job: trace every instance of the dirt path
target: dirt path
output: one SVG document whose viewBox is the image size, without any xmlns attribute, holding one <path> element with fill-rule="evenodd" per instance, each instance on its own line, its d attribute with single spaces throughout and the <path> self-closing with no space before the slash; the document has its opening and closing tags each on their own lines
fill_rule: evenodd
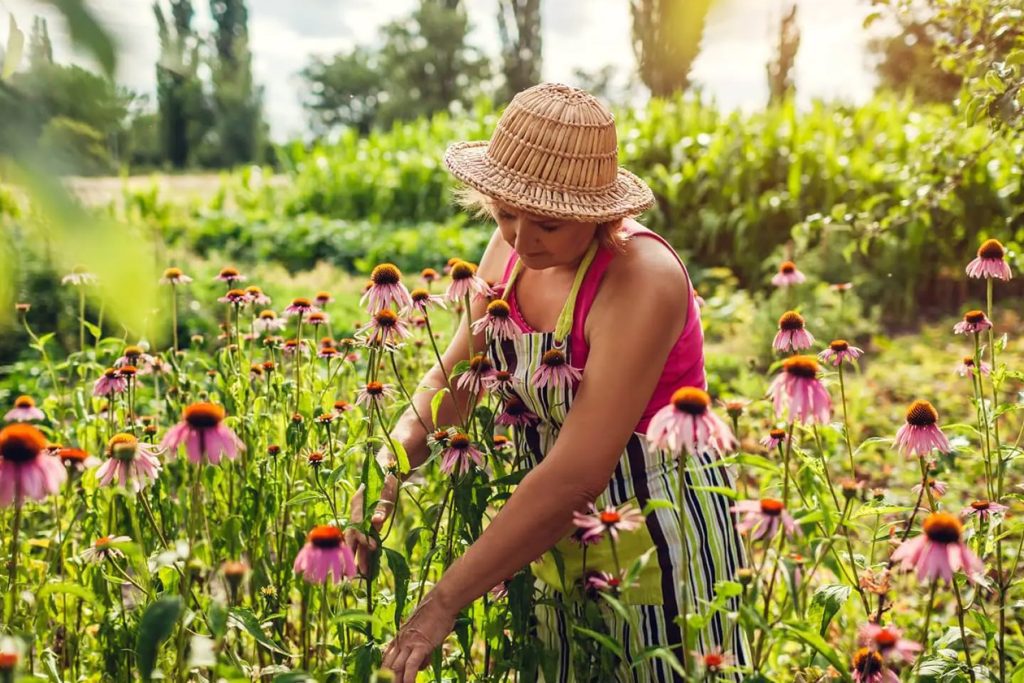
<svg viewBox="0 0 1024 683">
<path fill-rule="evenodd" d="M 208 200 L 213 197 L 222 185 L 222 175 L 218 173 L 202 173 L 179 175 L 157 174 L 122 177 L 117 176 L 103 177 L 86 177 L 72 176 L 64 178 L 67 185 L 86 205 L 101 206 L 120 198 L 125 189 L 136 191 L 148 190 L 155 183 L 159 188 L 161 197 L 165 200 L 170 197 L 182 200 Z M 275 186 L 283 186 L 287 181 L 287 176 L 275 175 L 266 178 L 266 182 Z"/>
</svg>

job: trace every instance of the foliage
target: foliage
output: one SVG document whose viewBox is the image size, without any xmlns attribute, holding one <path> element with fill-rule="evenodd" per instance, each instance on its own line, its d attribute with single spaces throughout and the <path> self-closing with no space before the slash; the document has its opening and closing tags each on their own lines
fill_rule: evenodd
<svg viewBox="0 0 1024 683">
<path fill-rule="evenodd" d="M 792 73 L 800 41 L 800 32 L 796 20 L 798 5 L 794 3 L 780 21 L 778 42 L 774 58 L 766 66 L 770 97 L 770 102 L 777 103 L 782 102 L 793 95 L 795 86 Z"/>
<path fill-rule="evenodd" d="M 541 4 L 540 0 L 499 0 L 497 12 L 498 27 L 502 45 L 502 70 L 505 81 L 501 99 L 507 102 L 517 93 L 539 82 L 542 68 L 542 37 Z"/>
<path fill-rule="evenodd" d="M 686 90 L 690 85 L 690 70 L 699 52 L 706 16 L 712 4 L 711 0 L 692 0 L 684 3 L 671 0 L 630 0 L 632 19 L 632 42 L 640 77 L 655 97 L 666 97 Z"/>
</svg>

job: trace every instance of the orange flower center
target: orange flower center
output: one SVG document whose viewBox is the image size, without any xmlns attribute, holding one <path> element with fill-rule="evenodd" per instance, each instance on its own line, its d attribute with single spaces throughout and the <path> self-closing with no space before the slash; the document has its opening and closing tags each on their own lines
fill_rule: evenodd
<svg viewBox="0 0 1024 683">
<path fill-rule="evenodd" d="M 323 456 L 322 452 L 315 451 L 308 454 L 308 462 L 313 465 L 320 464 L 323 460 Z"/>
<path fill-rule="evenodd" d="M 760 500 L 760 504 L 761 512 L 765 515 L 775 517 L 780 516 L 784 508 L 782 501 L 770 498 L 765 498 Z"/>
<path fill-rule="evenodd" d="M 113 368 L 109 368 L 104 371 L 104 376 L 109 379 L 112 379 L 116 377 L 118 373 L 117 369 Z"/>
<path fill-rule="evenodd" d="M 251 285 L 244 290 L 248 295 L 259 296 L 263 294 L 262 290 L 259 286 Z"/>
<path fill-rule="evenodd" d="M 470 362 L 470 369 L 475 372 L 481 372 L 479 373 L 487 372 L 493 369 L 493 364 L 485 354 L 477 354 Z"/>
<path fill-rule="evenodd" d="M 375 315 L 376 324 L 381 327 L 388 328 L 392 328 L 396 326 L 398 321 L 398 317 L 396 313 L 389 309 L 383 309 Z"/>
<path fill-rule="evenodd" d="M 501 299 L 496 299 L 487 306 L 487 313 L 491 316 L 497 318 L 508 318 L 510 314 L 510 308 L 507 302 Z"/>
<path fill-rule="evenodd" d="M 906 411 L 906 422 L 911 425 L 921 427 L 933 425 L 938 421 L 938 413 L 931 403 L 925 400 L 915 400 Z"/>
<path fill-rule="evenodd" d="M 128 345 L 124 350 L 124 356 L 131 358 L 137 358 L 141 356 L 144 352 L 142 348 L 136 345 Z"/>
<path fill-rule="evenodd" d="M 784 371 L 791 375 L 803 378 L 811 379 L 816 378 L 819 367 L 817 361 L 811 356 L 802 355 L 788 358 L 784 360 L 782 366 Z"/>
<path fill-rule="evenodd" d="M 119 374 L 126 377 L 131 377 L 135 376 L 138 370 L 135 366 L 131 365 L 125 365 L 118 369 Z"/>
<path fill-rule="evenodd" d="M 788 311 L 779 318 L 779 329 L 786 331 L 794 331 L 803 329 L 805 325 L 805 321 L 801 315 L 794 311 Z"/>
<path fill-rule="evenodd" d="M 183 271 L 179 268 L 175 267 L 170 267 L 172 268 L 167 268 L 164 272 L 164 277 L 167 279 L 178 279 L 183 275 Z"/>
<path fill-rule="evenodd" d="M 463 261 L 459 261 L 453 265 L 451 271 L 451 276 L 453 280 L 462 280 L 467 279 L 473 276 L 475 270 L 471 263 Z"/>
<path fill-rule="evenodd" d="M 226 298 L 232 301 L 239 301 L 245 298 L 246 294 L 244 290 L 238 289 L 231 289 L 225 294 Z"/>
<path fill-rule="evenodd" d="M 371 280 L 376 285 L 395 285 L 399 283 L 401 278 L 401 272 L 394 264 L 388 263 L 384 263 L 376 266 L 371 273 Z"/>
<path fill-rule="evenodd" d="M 308 316 L 307 321 L 315 325 L 322 324 L 326 321 L 326 317 L 323 313 L 319 312 L 313 312 Z"/>
<path fill-rule="evenodd" d="M 272 320 L 277 318 L 276 312 L 272 310 L 264 310 L 260 312 L 259 316 L 261 320 Z"/>
<path fill-rule="evenodd" d="M 791 274 L 796 271 L 796 265 L 791 261 L 784 261 L 780 266 L 780 272 L 786 274 Z"/>
<path fill-rule="evenodd" d="M 974 310 L 964 313 L 964 319 L 967 323 L 974 324 L 979 324 L 985 321 L 986 317 L 985 313 L 980 310 Z"/>
<path fill-rule="evenodd" d="M 509 443 L 508 437 L 501 435 L 495 435 L 493 438 L 493 442 L 495 447 L 500 447 L 505 445 Z"/>
<path fill-rule="evenodd" d="M 517 416 L 525 414 L 527 411 L 527 407 L 521 399 L 517 397 L 512 397 L 506 402 L 505 411 L 512 416 Z"/>
<path fill-rule="evenodd" d="M 438 279 L 439 275 L 435 269 L 430 268 L 426 268 L 421 271 L 421 277 L 426 280 L 430 281 Z"/>
<path fill-rule="evenodd" d="M 127 461 L 133 460 L 135 456 L 138 444 L 137 438 L 131 434 L 125 433 L 114 434 L 108 442 L 107 450 L 110 455 L 118 460 Z"/>
<path fill-rule="evenodd" d="M 783 429 L 771 429 L 769 434 L 772 439 L 783 439 L 786 435 L 786 431 Z"/>
<path fill-rule="evenodd" d="M 970 504 L 973 509 L 979 511 L 987 511 L 991 506 L 990 501 L 986 500 L 977 500 L 979 501 L 974 501 Z"/>
<path fill-rule="evenodd" d="M 1002 244 L 997 239 L 987 239 L 979 248 L 977 254 L 980 257 L 984 259 L 1003 259 L 1005 254 L 1005 250 Z"/>
<path fill-rule="evenodd" d="M 6 652 L 0 652 L 0 670 L 12 670 L 18 664 L 19 658 L 16 653 Z"/>
<path fill-rule="evenodd" d="M 66 463 L 71 464 L 84 462 L 88 457 L 88 453 L 81 449 L 68 447 L 69 448 L 61 448 L 58 453 L 58 456 Z"/>
<path fill-rule="evenodd" d="M 451 437 L 449 443 L 450 447 L 460 450 L 465 450 L 469 448 L 471 444 L 469 437 L 466 434 L 458 433 Z"/>
<path fill-rule="evenodd" d="M 318 548 L 338 548 L 341 544 L 343 537 L 342 531 L 336 527 L 328 525 L 321 525 L 313 528 L 308 535 L 308 541 Z"/>
<path fill-rule="evenodd" d="M 923 524 L 924 532 L 931 541 L 942 544 L 952 544 L 960 541 L 962 530 L 962 524 L 956 517 L 948 513 L 940 512 L 929 514 Z"/>
<path fill-rule="evenodd" d="M 704 656 L 704 665 L 706 668 L 714 670 L 722 667 L 725 661 L 723 656 L 717 653 L 709 653 Z"/>
<path fill-rule="evenodd" d="M 888 649 L 894 647 L 900 638 L 897 633 L 887 628 L 882 628 L 876 635 L 874 639 L 877 646 L 881 649 Z"/>
<path fill-rule="evenodd" d="M 248 568 L 245 563 L 236 561 L 229 561 L 224 563 L 223 570 L 226 577 L 233 578 L 242 578 L 246 573 Z"/>
<path fill-rule="evenodd" d="M 421 288 L 418 288 L 413 290 L 410 294 L 412 301 L 416 303 L 422 303 L 428 300 L 431 294 L 426 290 Z"/>
<path fill-rule="evenodd" d="M 703 415 L 709 407 L 711 402 L 709 395 L 704 391 L 695 387 L 684 387 L 675 391 L 671 398 L 671 402 L 678 411 L 693 415 Z"/>
<path fill-rule="evenodd" d="M 222 278 L 235 278 L 239 276 L 239 271 L 232 267 L 225 267 L 221 269 L 219 276 Z"/>
<path fill-rule="evenodd" d="M 544 353 L 541 360 L 542 364 L 551 367 L 556 367 L 564 365 L 566 361 L 565 356 L 562 351 L 555 349 L 551 349 Z"/>
<path fill-rule="evenodd" d="M 383 384 L 379 382 L 375 381 L 370 381 L 366 386 L 366 391 L 369 395 L 374 396 L 383 394 Z"/>
<path fill-rule="evenodd" d="M 621 521 L 621 516 L 617 511 L 611 510 L 606 510 L 599 513 L 599 518 L 602 523 L 609 526 L 617 524 Z"/>
<path fill-rule="evenodd" d="M 331 294 L 326 291 L 320 291 L 315 294 L 315 299 L 319 302 L 325 303 L 331 300 Z"/>
<path fill-rule="evenodd" d="M 108 548 L 113 538 L 109 536 L 105 536 L 97 539 L 94 543 L 94 548 L 100 550 L 104 550 Z"/>
<path fill-rule="evenodd" d="M 307 309 L 312 307 L 312 302 L 307 298 L 303 297 L 293 299 L 291 306 L 298 308 L 303 308 Z"/>
<path fill-rule="evenodd" d="M 334 402 L 334 409 L 339 411 L 343 411 L 348 409 L 350 404 L 347 401 L 341 400 Z"/>
<path fill-rule="evenodd" d="M 35 406 L 35 403 L 33 398 L 27 395 L 21 395 L 16 398 L 14 405 L 18 408 L 31 408 Z"/>
<path fill-rule="evenodd" d="M 830 349 L 834 352 L 843 352 L 849 350 L 849 343 L 845 340 L 841 339 L 837 339 L 830 342 Z"/>
<path fill-rule="evenodd" d="M 975 363 L 973 357 L 969 356 L 964 356 L 962 361 L 965 366 L 970 367 L 974 367 Z"/>
<path fill-rule="evenodd" d="M 869 680 L 867 677 L 881 672 L 883 667 L 883 659 L 880 653 L 865 647 L 857 650 L 853 658 L 853 667 L 855 671 L 860 674 L 860 680 Z"/>
<path fill-rule="evenodd" d="M 209 403 L 194 403 L 185 408 L 183 415 L 184 419 L 191 427 L 201 429 L 208 429 L 216 426 L 225 418 L 225 413 L 224 408 L 218 405 Z"/>
<path fill-rule="evenodd" d="M 3 428 L 0 432 L 0 457 L 7 461 L 15 463 L 22 463 L 34 460 L 47 446 L 47 439 L 37 428 L 25 424 L 17 423 Z"/>
</svg>

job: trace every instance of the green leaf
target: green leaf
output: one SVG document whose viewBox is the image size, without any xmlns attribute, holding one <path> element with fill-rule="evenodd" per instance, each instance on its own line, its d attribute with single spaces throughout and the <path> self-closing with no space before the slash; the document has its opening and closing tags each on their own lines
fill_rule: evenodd
<svg viewBox="0 0 1024 683">
<path fill-rule="evenodd" d="M 2 68 L 0 72 L 0 80 L 7 80 L 15 71 L 20 63 L 24 45 L 24 34 L 18 27 L 13 14 L 9 14 L 9 35 L 4 57 Z"/>
<path fill-rule="evenodd" d="M 653 512 L 660 509 L 675 509 L 675 505 L 672 501 L 665 499 L 649 499 L 642 511 L 642 515 L 647 516 Z"/>
<path fill-rule="evenodd" d="M 596 640 L 597 642 L 620 658 L 624 656 L 623 650 L 621 645 L 607 635 L 582 627 L 574 625 L 573 630 Z"/>
<path fill-rule="evenodd" d="M 395 586 L 395 624 L 396 630 L 400 627 L 404 608 L 407 598 L 408 586 L 411 575 L 407 562 L 402 554 L 390 548 L 383 548 L 390 569 L 394 578 Z"/>
<path fill-rule="evenodd" d="M 146 610 L 139 625 L 135 651 L 137 664 L 142 680 L 146 681 L 150 680 L 155 667 L 158 651 L 161 643 L 169 637 L 183 610 L 183 600 L 178 596 L 165 596 L 152 603 Z"/>
<path fill-rule="evenodd" d="M 79 584 L 70 582 L 58 582 L 47 584 L 39 591 L 37 597 L 41 600 L 53 594 L 65 594 L 75 596 L 88 603 L 95 603 L 96 599 L 95 595 L 85 587 Z"/>
<path fill-rule="evenodd" d="M 116 70 L 116 50 L 107 32 L 97 21 L 83 0 L 44 0 L 54 6 L 64 15 L 71 38 L 74 44 L 89 51 L 102 67 L 108 76 L 113 76 Z"/>
<path fill-rule="evenodd" d="M 734 500 L 738 498 L 739 492 L 731 488 L 715 486 L 690 486 L 689 489 L 693 491 L 716 493 Z"/>
<path fill-rule="evenodd" d="M 389 447 L 394 453 L 398 462 L 400 472 L 405 473 L 410 472 L 410 462 L 406 450 L 400 440 L 391 439 L 389 442 Z"/>
<path fill-rule="evenodd" d="M 836 614 L 848 600 L 852 590 L 850 586 L 841 584 L 828 584 L 820 587 L 816 590 L 811 600 L 811 616 L 820 615 L 819 632 L 821 636 L 825 635 L 828 625 Z"/>
<path fill-rule="evenodd" d="M 442 401 L 448 390 L 447 387 L 443 387 L 436 392 L 432 398 L 430 406 L 431 410 L 432 423 L 436 429 L 440 428 L 438 425 L 438 412 Z"/>
<path fill-rule="evenodd" d="M 238 608 L 230 610 L 228 620 L 230 625 L 244 630 L 256 640 L 261 645 L 272 652 L 285 655 L 289 655 L 288 651 L 282 648 L 266 635 L 263 630 L 260 623 L 253 613 L 247 609 Z"/>
<path fill-rule="evenodd" d="M 793 624 L 781 624 L 778 628 L 791 634 L 815 650 L 829 661 L 842 676 L 847 683 L 851 680 L 846 663 L 828 643 L 818 634 Z"/>
</svg>

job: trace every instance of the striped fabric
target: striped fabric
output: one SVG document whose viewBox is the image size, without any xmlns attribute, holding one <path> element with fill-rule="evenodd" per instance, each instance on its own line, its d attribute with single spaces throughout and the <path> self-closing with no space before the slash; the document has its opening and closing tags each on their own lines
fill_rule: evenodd
<svg viewBox="0 0 1024 683">
<path fill-rule="evenodd" d="M 702 607 L 714 599 L 714 583 L 734 579 L 736 570 L 744 565 L 743 547 L 730 508 L 731 500 L 722 494 L 693 490 L 697 487 L 733 487 L 732 474 L 709 453 L 687 462 L 686 544 L 690 557 L 686 573 L 680 524 L 676 509 L 659 508 L 646 517 L 646 528 L 655 550 L 649 564 L 656 564 L 657 571 L 645 572 L 640 587 L 624 591 L 623 601 L 635 628 L 602 600 L 599 607 L 610 634 L 625 649 L 625 660 L 618 665 L 615 681 L 629 682 L 682 681 L 661 658 L 634 659 L 639 651 L 656 646 L 668 648 L 681 660 L 682 632 L 675 619 L 681 613 L 685 590 L 690 613 L 706 614 Z M 529 469 L 539 463 L 554 444 L 572 401 L 574 389 L 537 389 L 529 380 L 547 349 L 561 348 L 572 361 L 567 341 L 556 342 L 553 333 L 528 333 L 511 340 L 491 344 L 490 351 L 497 368 L 508 370 L 515 378 L 515 393 L 541 421 L 535 425 L 517 430 L 515 441 L 519 466 Z M 642 509 L 650 499 L 679 502 L 679 461 L 647 446 L 644 436 L 634 432 L 622 454 L 607 488 L 594 503 L 599 509 L 629 502 Z M 582 606 L 566 599 L 559 584 L 538 578 L 536 585 L 542 599 L 535 607 L 538 637 L 550 648 L 556 662 L 554 682 L 578 681 L 573 669 L 569 614 L 581 615 Z M 733 655 L 738 666 L 750 664 L 747 640 L 737 623 L 718 611 L 699 635 L 698 650 L 706 653 L 716 646 Z M 592 555 L 610 543 L 605 540 L 588 548 L 587 568 L 593 568 Z M 569 539 L 558 544 L 563 553 L 579 547 Z M 726 606 L 733 615 L 739 607 L 734 597 Z M 633 557 L 619 557 L 623 567 L 628 567 Z M 741 680 L 740 676 L 721 675 L 718 680 Z M 548 552 L 537 566 L 554 561 Z M 564 577 L 568 585 L 582 577 Z"/>
</svg>

